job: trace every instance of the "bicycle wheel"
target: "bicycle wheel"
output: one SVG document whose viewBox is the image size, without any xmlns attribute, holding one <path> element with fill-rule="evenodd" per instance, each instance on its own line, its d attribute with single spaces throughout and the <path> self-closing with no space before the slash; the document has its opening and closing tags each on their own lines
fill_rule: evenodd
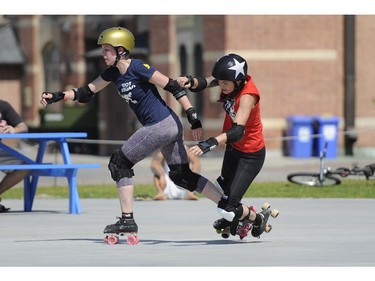
<svg viewBox="0 0 375 281">
<path fill-rule="evenodd" d="M 366 165 L 363 169 L 363 171 L 362 171 L 368 181 L 372 176 L 373 178 L 375 171 L 375 164 L 368 164 L 370 165 Z"/>
<path fill-rule="evenodd" d="M 337 185 L 341 183 L 341 180 L 335 177 L 327 174 L 322 182 L 319 181 L 319 174 L 315 173 L 302 172 L 300 173 L 293 173 L 288 175 L 287 178 L 290 182 L 301 185 L 317 187 L 320 186 L 330 186 Z"/>
</svg>

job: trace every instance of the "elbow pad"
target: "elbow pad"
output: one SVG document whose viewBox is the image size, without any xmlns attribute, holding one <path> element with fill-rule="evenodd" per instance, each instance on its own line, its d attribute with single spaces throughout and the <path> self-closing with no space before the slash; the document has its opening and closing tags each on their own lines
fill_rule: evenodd
<svg viewBox="0 0 375 281">
<path fill-rule="evenodd" d="M 182 97 L 186 95 L 186 94 L 185 90 L 181 87 L 179 85 L 177 81 L 175 80 L 169 79 L 168 83 L 167 84 L 163 89 L 173 94 L 174 98 L 175 96 L 176 100 L 178 100 Z"/>
<path fill-rule="evenodd" d="M 74 99 L 72 100 L 82 103 L 88 103 L 95 94 L 96 93 L 92 92 L 88 85 L 85 86 L 80 88 L 75 88 L 71 89 L 74 91 Z"/>
<path fill-rule="evenodd" d="M 244 134 L 245 128 L 243 125 L 239 125 L 236 123 L 235 122 L 231 128 L 227 130 L 226 135 L 227 133 L 227 143 L 230 143 L 235 142 L 241 140 Z"/>
</svg>

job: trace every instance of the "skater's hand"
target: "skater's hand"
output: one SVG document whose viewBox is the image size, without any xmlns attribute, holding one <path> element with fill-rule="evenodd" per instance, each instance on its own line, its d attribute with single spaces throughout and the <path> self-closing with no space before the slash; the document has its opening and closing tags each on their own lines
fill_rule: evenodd
<svg viewBox="0 0 375 281">
<path fill-rule="evenodd" d="M 198 145 L 195 145 L 193 146 L 188 149 L 188 154 L 191 156 L 189 157 L 199 156 L 203 155 L 203 151 L 200 149 Z"/>
<path fill-rule="evenodd" d="M 176 80 L 178 83 L 180 87 L 186 88 L 190 88 L 192 85 L 191 86 L 191 81 L 188 76 L 181 76 L 176 79 Z"/>
<path fill-rule="evenodd" d="M 44 92 L 42 93 L 40 103 L 45 106 L 48 104 L 51 104 L 59 101 L 64 99 L 65 95 L 63 92 L 59 91 L 60 92 Z"/>
</svg>

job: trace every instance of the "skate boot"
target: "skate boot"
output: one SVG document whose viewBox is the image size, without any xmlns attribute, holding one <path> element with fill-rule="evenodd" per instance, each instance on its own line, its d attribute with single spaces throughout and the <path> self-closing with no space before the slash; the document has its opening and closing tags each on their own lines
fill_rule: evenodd
<svg viewBox="0 0 375 281">
<path fill-rule="evenodd" d="M 255 237 L 259 238 L 260 236 L 265 230 L 270 213 L 268 210 L 263 210 L 263 211 L 257 214 L 258 215 L 259 215 L 261 219 L 261 223 L 258 225 L 253 224 L 253 226 L 251 232 L 252 236 Z"/>
<path fill-rule="evenodd" d="M 106 226 L 103 232 L 106 233 L 113 233 L 120 234 L 118 233 L 136 232 L 138 231 L 138 227 L 134 220 L 135 219 L 128 219 L 121 217 L 116 217 L 119 219 L 115 224 L 111 224 Z"/>
<path fill-rule="evenodd" d="M 126 235 L 127 237 L 127 244 L 132 245 L 137 244 L 139 241 L 138 236 L 137 238 L 138 227 L 133 218 L 129 218 L 117 217 L 119 219 L 116 223 L 112 224 L 106 226 L 103 232 L 107 236 L 103 239 L 106 243 L 113 245 L 119 242 L 119 236 L 122 236 Z"/>
<path fill-rule="evenodd" d="M 268 224 L 268 220 L 270 216 L 274 218 L 275 218 L 279 215 L 279 211 L 276 209 L 271 210 L 270 205 L 269 203 L 265 202 L 262 206 L 262 212 L 258 213 L 254 223 L 253 224 L 251 233 L 253 237 L 255 237 L 259 238 L 262 233 L 264 232 L 269 233 L 272 229 L 272 225 Z"/>
<path fill-rule="evenodd" d="M 225 239 L 229 238 L 230 234 L 230 230 L 229 225 L 230 227 L 230 222 L 226 220 L 223 218 L 216 220 L 213 224 L 213 226 L 218 234 L 221 234 L 222 238 L 226 238 Z"/>
</svg>

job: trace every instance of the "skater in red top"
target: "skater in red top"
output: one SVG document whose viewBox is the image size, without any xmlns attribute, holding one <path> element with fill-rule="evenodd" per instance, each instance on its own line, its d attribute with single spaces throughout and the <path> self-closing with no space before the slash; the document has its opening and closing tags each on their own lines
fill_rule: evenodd
<svg viewBox="0 0 375 281">
<path fill-rule="evenodd" d="M 245 210 L 243 214 L 239 216 L 238 209 L 241 205 L 240 203 L 244 195 L 262 168 L 264 163 L 266 152 L 262 128 L 260 109 L 260 94 L 252 79 L 247 73 L 247 62 L 240 56 L 236 54 L 228 54 L 218 59 L 213 67 L 212 76 L 208 78 L 194 77 L 187 75 L 178 78 L 179 85 L 187 88 L 194 92 L 199 92 L 208 87 L 220 86 L 220 92 L 219 102 L 223 103 L 223 108 L 226 113 L 222 133 L 215 137 L 212 137 L 193 146 L 189 149 L 189 153 L 199 156 L 211 150 L 220 144 L 227 144 L 222 165 L 221 174 L 216 183 L 223 190 L 224 195 L 218 204 L 218 211 L 223 218 L 214 222 L 214 229 L 224 229 L 230 226 L 231 235 L 236 235 L 236 229 L 240 221 L 246 220 L 253 224 L 252 235 L 257 238 L 263 232 L 268 216 L 261 212 L 256 214 L 255 209 Z"/>
</svg>

